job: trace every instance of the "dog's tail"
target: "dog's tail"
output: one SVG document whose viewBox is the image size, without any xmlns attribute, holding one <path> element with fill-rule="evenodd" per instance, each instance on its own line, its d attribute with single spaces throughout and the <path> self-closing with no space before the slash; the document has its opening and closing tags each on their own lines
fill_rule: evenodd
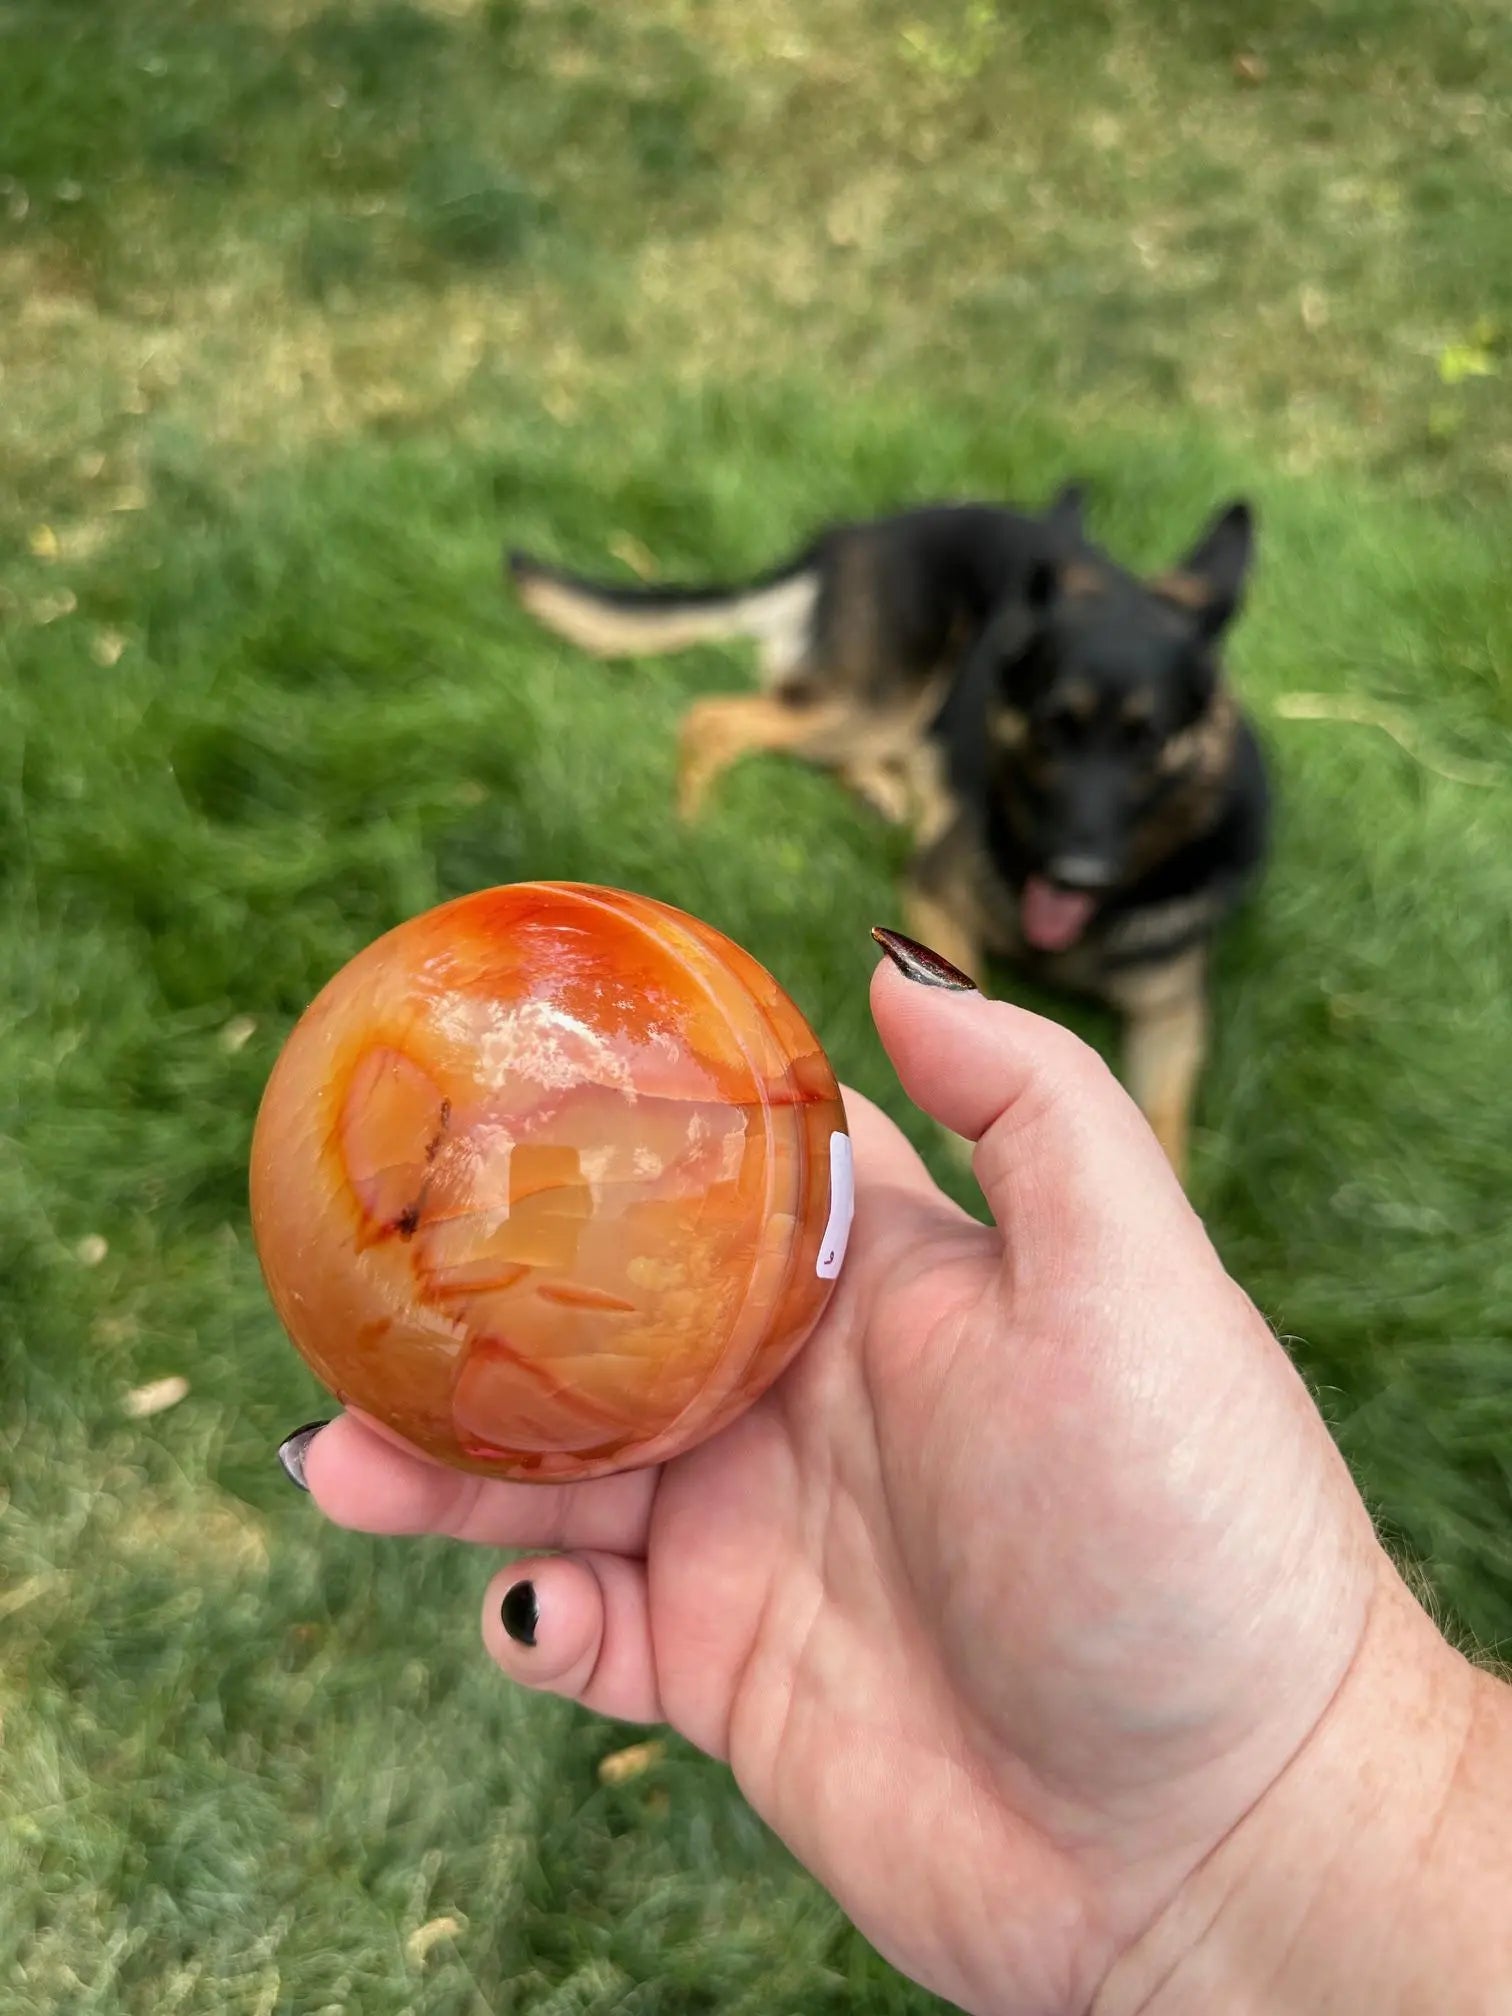
<svg viewBox="0 0 1512 2016">
<path fill-rule="evenodd" d="M 808 628 L 819 586 L 814 552 L 805 553 L 774 572 L 742 586 L 701 588 L 670 585 L 632 587 L 600 583 L 565 572 L 515 550 L 506 555 L 505 569 L 526 609 L 542 624 L 588 652 L 604 657 L 673 652 L 704 642 L 747 637 L 779 648 Z"/>
</svg>

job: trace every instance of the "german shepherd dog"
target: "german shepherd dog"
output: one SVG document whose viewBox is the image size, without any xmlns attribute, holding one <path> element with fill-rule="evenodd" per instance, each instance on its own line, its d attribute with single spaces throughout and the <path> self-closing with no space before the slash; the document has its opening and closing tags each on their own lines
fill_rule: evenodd
<svg viewBox="0 0 1512 2016">
<path fill-rule="evenodd" d="M 1190 1111 L 1207 1044 L 1209 943 L 1256 876 L 1266 848 L 1270 796 L 1259 747 L 1222 674 L 1218 646 L 1239 607 L 1253 547 L 1252 513 L 1240 502 L 1219 513 L 1176 570 L 1146 582 L 1117 565 L 1086 536 L 1081 488 L 1070 486 L 1040 515 L 980 504 L 939 505 L 828 529 L 784 565 L 741 587 L 612 586 L 580 578 L 517 552 L 506 562 L 524 605 L 543 625 L 601 657 L 672 651 L 711 640 L 750 639 L 759 647 L 760 692 L 700 699 L 683 717 L 678 808 L 693 817 L 719 774 L 748 751 L 784 751 L 832 770 L 917 841 L 905 888 L 906 928 L 980 982 L 987 956 L 1007 958 L 1038 983 L 1103 1000 L 1126 1017 L 1125 1079 L 1178 1172 L 1184 1174 Z"/>
</svg>

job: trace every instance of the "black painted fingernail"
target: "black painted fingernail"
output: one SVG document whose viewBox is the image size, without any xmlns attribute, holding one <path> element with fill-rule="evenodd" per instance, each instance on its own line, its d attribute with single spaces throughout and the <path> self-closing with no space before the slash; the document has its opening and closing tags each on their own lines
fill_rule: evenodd
<svg viewBox="0 0 1512 2016">
<path fill-rule="evenodd" d="M 957 991 L 978 991 L 975 982 L 965 973 L 931 949 L 903 935 L 878 925 L 872 929 L 872 937 L 906 977 L 921 984 Z"/>
<path fill-rule="evenodd" d="M 310 1490 L 305 1475 L 305 1464 L 310 1444 L 318 1433 L 330 1424 L 329 1420 L 319 1420 L 297 1428 L 278 1447 L 277 1454 L 284 1471 L 291 1482 L 304 1491 Z"/>
<path fill-rule="evenodd" d="M 539 1613 L 535 1589 L 532 1582 L 525 1580 L 512 1585 L 505 1594 L 501 1608 L 502 1620 L 507 1633 L 515 1641 L 527 1647 L 534 1647 Z"/>
</svg>

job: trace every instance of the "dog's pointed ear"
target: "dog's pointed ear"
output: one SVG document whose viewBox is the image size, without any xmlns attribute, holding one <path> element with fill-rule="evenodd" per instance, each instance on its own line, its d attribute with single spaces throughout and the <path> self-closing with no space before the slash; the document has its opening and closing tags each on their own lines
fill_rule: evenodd
<svg viewBox="0 0 1512 2016">
<path fill-rule="evenodd" d="M 1080 544 L 1085 542 L 1085 514 L 1087 495 L 1086 486 L 1080 482 L 1072 482 L 1064 485 L 1045 512 L 1045 523 L 1053 538 L 1059 543 Z"/>
<path fill-rule="evenodd" d="M 1240 499 L 1218 513 L 1177 569 L 1155 582 L 1156 593 L 1193 613 L 1204 638 L 1216 638 L 1238 612 L 1254 552 L 1255 518 L 1251 505 Z"/>
</svg>

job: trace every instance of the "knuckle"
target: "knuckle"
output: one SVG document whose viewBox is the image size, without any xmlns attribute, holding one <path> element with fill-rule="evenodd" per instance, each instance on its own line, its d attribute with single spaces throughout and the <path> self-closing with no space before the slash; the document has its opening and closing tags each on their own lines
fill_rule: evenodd
<svg viewBox="0 0 1512 2016">
<path fill-rule="evenodd" d="M 1028 1100 L 1040 1115 L 1059 1107 L 1072 1114 L 1086 1110 L 1087 1106 L 1105 1101 L 1117 1083 L 1105 1058 L 1090 1044 L 1062 1024 L 1047 1022 L 1040 1034 L 1027 1092 Z"/>
<path fill-rule="evenodd" d="M 978 1181 L 988 1192 L 1019 1163 L 1031 1141 L 1080 1161 L 1079 1146 L 1100 1135 L 1108 1114 L 1110 1097 L 1117 1095 L 1117 1082 L 1105 1059 L 1089 1044 L 1061 1024 L 1046 1022 L 1036 1033 L 1034 1051 L 1020 1093 L 1009 1108 L 980 1138 L 973 1160 Z"/>
</svg>

